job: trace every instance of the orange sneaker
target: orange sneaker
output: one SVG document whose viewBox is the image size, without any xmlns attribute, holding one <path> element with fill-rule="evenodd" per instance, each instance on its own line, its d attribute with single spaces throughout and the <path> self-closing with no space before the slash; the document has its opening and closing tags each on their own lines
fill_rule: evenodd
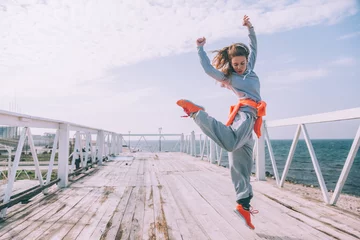
<svg viewBox="0 0 360 240">
<path fill-rule="evenodd" d="M 253 230 L 254 229 L 255 229 L 254 225 L 251 222 L 251 215 L 257 214 L 258 212 L 258 210 L 252 210 L 252 208 L 251 208 L 248 210 L 244 209 L 242 205 L 240 204 L 239 203 L 236 207 L 236 209 L 234 211 L 237 215 L 243 219 L 248 227 Z"/>
<path fill-rule="evenodd" d="M 197 112 L 200 110 L 205 111 L 205 108 L 201 106 L 195 104 L 188 100 L 183 99 L 176 101 L 177 105 L 178 105 L 183 108 L 183 109 L 187 115 L 188 116 L 181 116 L 184 117 L 188 117 Z"/>
</svg>

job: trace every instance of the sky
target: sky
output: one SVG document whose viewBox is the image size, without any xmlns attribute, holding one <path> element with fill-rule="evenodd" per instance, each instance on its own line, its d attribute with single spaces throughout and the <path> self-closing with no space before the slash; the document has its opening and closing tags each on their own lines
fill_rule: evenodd
<svg viewBox="0 0 360 240">
<path fill-rule="evenodd" d="M 244 14 L 249 16 L 257 35 L 258 45 L 257 63 L 254 70 L 260 78 L 262 99 L 268 103 L 266 121 L 360 107 L 359 91 L 360 57 L 360 2 L 355 0 L 314 0 L 310 1 L 280 0 L 128 0 L 0 0 L 0 77 L 1 81 L 0 108 L 40 117 L 62 120 L 121 133 L 157 133 L 160 126 L 163 133 L 202 132 L 191 119 L 179 117 L 185 113 L 175 104 L 178 99 L 185 98 L 203 106 L 210 115 L 222 122 L 226 122 L 230 106 L 238 101 L 232 92 L 223 88 L 205 73 L 200 65 L 195 43 L 196 39 L 203 36 L 207 38 L 205 48 L 210 58 L 214 57 L 211 51 L 238 42 L 248 43 L 247 29 L 241 25 Z M 359 119 L 345 122 L 308 125 L 309 134 L 313 138 L 353 138 L 359 125 Z M 269 129 L 270 138 L 293 138 L 296 126 Z"/>
</svg>

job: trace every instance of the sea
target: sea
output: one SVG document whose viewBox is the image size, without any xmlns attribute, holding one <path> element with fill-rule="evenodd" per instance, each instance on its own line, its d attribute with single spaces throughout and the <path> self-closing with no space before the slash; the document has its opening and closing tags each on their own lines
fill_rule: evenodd
<svg viewBox="0 0 360 240">
<path fill-rule="evenodd" d="M 334 190 L 342 170 L 353 141 L 352 139 L 312 139 L 311 141 L 323 175 L 324 180 L 328 190 Z M 317 178 L 308 149 L 304 140 L 299 139 L 295 152 L 286 180 L 295 183 L 318 187 L 319 185 Z M 130 140 L 130 147 L 138 151 L 151 151 L 178 152 L 180 148 L 179 140 L 170 140 L 162 139 L 161 141 L 157 140 L 137 141 Z M 351 195 L 360 196 L 360 151 L 358 151 L 344 186 L 341 192 Z M 292 140 L 271 140 L 271 144 L 274 154 L 279 174 L 281 176 L 292 144 Z M 266 158 L 266 170 L 270 175 L 274 175 L 273 169 L 269 155 L 267 145 L 265 150 Z M 227 151 L 223 151 L 222 156 L 226 163 L 228 156 Z M 197 155 L 200 155 L 200 144 L 197 140 Z"/>
</svg>

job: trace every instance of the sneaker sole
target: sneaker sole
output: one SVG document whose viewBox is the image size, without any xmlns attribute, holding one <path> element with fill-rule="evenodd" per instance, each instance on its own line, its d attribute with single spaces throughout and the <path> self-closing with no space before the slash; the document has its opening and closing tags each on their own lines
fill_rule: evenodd
<svg viewBox="0 0 360 240">
<path fill-rule="evenodd" d="M 233 211 L 235 212 L 237 216 L 239 216 L 242 221 L 244 222 L 245 226 L 249 228 L 251 230 L 255 230 L 249 226 L 246 222 L 246 221 L 242 215 L 235 209 Z"/>
<path fill-rule="evenodd" d="M 183 100 L 178 100 L 177 103 L 177 105 L 181 106 L 179 107 L 183 107 L 187 104 L 185 103 L 190 103 L 199 108 L 203 111 L 205 111 L 205 108 L 192 102 L 188 100 L 185 100 L 181 99 Z"/>
</svg>

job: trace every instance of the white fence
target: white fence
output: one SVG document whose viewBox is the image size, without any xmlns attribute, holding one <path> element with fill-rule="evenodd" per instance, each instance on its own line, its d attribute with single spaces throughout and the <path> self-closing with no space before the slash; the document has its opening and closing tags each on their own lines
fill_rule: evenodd
<svg viewBox="0 0 360 240">
<path fill-rule="evenodd" d="M 262 128 L 262 135 L 258 140 L 256 136 L 253 156 L 255 160 L 255 175 L 258 180 L 265 180 L 265 144 L 266 144 L 270 158 L 276 182 L 279 187 L 283 187 L 286 178 L 292 162 L 297 144 L 302 131 L 310 155 L 323 197 L 325 203 L 335 205 L 345 183 L 360 145 L 360 126 L 359 126 L 346 160 L 332 197 L 330 198 L 312 143 L 306 127 L 309 124 L 360 119 L 360 108 L 344 110 L 312 115 L 293 118 L 270 121 L 264 121 Z M 202 140 L 202 135 L 193 133 L 182 136 L 183 148 L 180 150 L 193 156 L 207 157 L 208 161 L 220 165 L 223 163 L 222 154 L 222 149 L 206 136 Z M 281 178 L 280 178 L 277 165 L 276 158 L 273 151 L 268 130 L 270 128 L 289 126 L 296 125 L 297 127 L 295 134 Z M 197 144 L 200 144 L 200 152 L 198 156 L 196 150 L 198 148 Z"/>
<path fill-rule="evenodd" d="M 113 154 L 119 154 L 122 150 L 123 143 L 127 143 L 130 151 L 136 151 L 137 145 L 130 147 L 130 137 L 139 137 L 138 143 L 143 140 L 147 143 L 146 137 L 156 137 L 159 141 L 158 149 L 154 148 L 150 151 L 162 151 L 161 145 L 166 136 L 178 138 L 174 149 L 178 146 L 181 152 L 207 159 L 211 163 L 223 164 L 222 154 L 223 150 L 207 137 L 202 134 L 191 133 L 187 135 L 181 134 L 130 134 L 121 134 L 109 131 L 84 126 L 72 123 L 36 117 L 5 111 L 0 111 L 0 125 L 22 128 L 14 159 L 7 174 L 8 180 L 3 201 L 0 203 L 1 217 L 5 216 L 7 208 L 21 201 L 22 195 L 12 195 L 13 187 L 24 143 L 27 137 L 34 162 L 36 174 L 39 180 L 39 186 L 25 191 L 25 195 L 34 190 L 47 194 L 47 187 L 57 183 L 59 187 L 66 187 L 69 181 L 68 177 L 76 171 L 75 162 L 79 158 L 81 169 L 86 168 L 88 163 L 102 165 L 103 157 Z M 360 126 L 358 129 L 344 166 L 331 199 L 328 193 L 319 164 L 306 127 L 307 124 L 318 123 L 356 119 L 360 119 L 360 107 L 346 110 L 300 117 L 273 121 L 264 121 L 261 137 L 255 141 L 254 156 L 256 160 L 256 176 L 258 180 L 265 180 L 265 143 L 268 149 L 276 182 L 279 187 L 283 186 L 292 161 L 301 131 L 303 133 L 323 196 L 325 203 L 330 204 L 336 204 L 349 173 L 360 144 Z M 284 170 L 280 179 L 268 131 L 272 127 L 296 125 L 297 127 Z M 34 144 L 32 132 L 33 128 L 52 129 L 56 132 L 46 176 L 42 176 L 37 155 Z M 51 174 L 54 169 L 55 153 L 58 153 L 57 179 L 51 182 Z M 69 148 L 70 136 L 74 136 L 74 151 L 70 153 Z M 128 142 L 124 139 L 128 137 Z"/>
<path fill-rule="evenodd" d="M 336 204 L 338 198 L 345 183 L 360 145 L 360 125 L 358 129 L 350 149 L 340 176 L 337 182 L 336 187 L 330 200 L 328 191 L 312 143 L 306 127 L 308 124 L 319 123 L 360 119 L 360 108 L 354 108 L 345 110 L 312 115 L 299 117 L 265 122 L 263 131 L 263 135 L 257 142 L 257 150 L 258 152 L 260 147 L 265 153 L 265 141 L 267 145 L 272 165 L 275 178 L 278 186 L 282 188 L 291 165 L 300 134 L 302 133 L 311 157 L 312 162 L 323 197 L 325 204 Z M 281 178 L 279 175 L 275 157 L 272 148 L 270 138 L 268 133 L 268 129 L 271 128 L 286 126 L 290 126 L 292 125 L 297 126 L 290 150 L 286 162 Z M 261 153 L 260 157 L 257 158 L 257 164 L 260 172 L 265 174 L 265 156 Z"/>
<path fill-rule="evenodd" d="M 86 167 L 88 163 L 88 159 L 91 159 L 91 163 L 96 163 L 102 166 L 103 157 L 110 154 L 117 154 L 121 152 L 122 142 L 122 138 L 121 134 L 109 131 L 84 126 L 67 122 L 36 117 L 5 111 L 0 111 L 0 125 L 22 128 L 15 155 L 12 165 L 9 169 L 8 178 L 3 200 L 0 205 L 1 213 L 1 217 L 5 216 L 7 208 L 23 200 L 24 194 L 17 195 L 16 197 L 12 196 L 12 192 L 25 140 L 27 137 L 31 152 L 34 162 L 36 175 L 38 176 L 39 184 L 38 188 L 32 188 L 32 192 L 26 191 L 23 193 L 27 196 L 40 191 L 47 195 L 47 188 L 56 182 L 60 188 L 68 186 L 68 175 L 75 171 L 75 161 L 80 155 L 81 163 L 81 167 Z M 40 168 L 38 158 L 33 139 L 32 128 L 50 129 L 54 129 L 56 133 L 54 141 L 47 171 L 46 178 L 43 177 Z M 57 180 L 50 183 L 56 152 L 58 155 Z M 75 132 L 75 143 L 74 152 L 69 153 L 70 132 Z M 96 137 L 96 146 L 93 146 L 92 137 Z M 69 158 L 73 158 L 69 166 Z"/>
</svg>

